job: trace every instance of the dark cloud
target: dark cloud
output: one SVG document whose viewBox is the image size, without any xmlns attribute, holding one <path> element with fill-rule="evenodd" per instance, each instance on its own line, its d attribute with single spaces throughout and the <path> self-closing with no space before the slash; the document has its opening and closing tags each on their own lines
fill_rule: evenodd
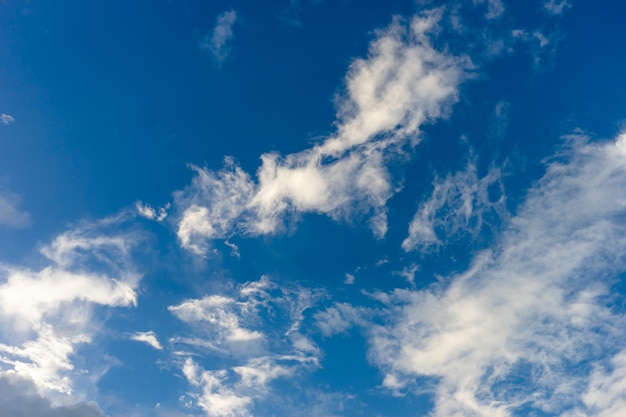
<svg viewBox="0 0 626 417">
<path fill-rule="evenodd" d="M 94 404 L 82 403 L 66 406 L 54 407 L 49 400 L 41 396 L 37 391 L 34 384 L 31 380 L 15 375 L 2 375 L 0 378 L 0 417 L 105 417 L 101 410 Z"/>
</svg>

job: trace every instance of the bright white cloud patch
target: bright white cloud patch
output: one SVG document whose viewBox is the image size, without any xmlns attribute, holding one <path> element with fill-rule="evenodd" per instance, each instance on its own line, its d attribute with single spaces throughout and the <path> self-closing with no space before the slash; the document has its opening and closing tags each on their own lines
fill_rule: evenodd
<svg viewBox="0 0 626 417">
<path fill-rule="evenodd" d="M 147 332 L 138 332 L 131 335 L 131 339 L 139 342 L 143 342 L 154 348 L 154 349 L 161 350 L 163 349 L 162 345 L 160 344 L 154 331 L 149 331 Z"/>
<path fill-rule="evenodd" d="M 320 328 L 327 334 L 342 331 L 354 323 L 364 327 L 370 343 L 369 359 L 385 373 L 384 385 L 393 390 L 424 389 L 414 385 L 416 376 L 432 386 L 435 404 L 434 417 L 507 417 L 533 410 L 551 415 L 613 417 L 618 415 L 626 397 L 623 352 L 626 341 L 623 331 L 626 316 L 607 305 L 611 286 L 625 269 L 626 233 L 626 134 L 614 142 L 589 144 L 584 137 L 572 137 L 569 151 L 563 155 L 569 162 L 551 161 L 544 177 L 529 191 L 527 199 L 493 250 L 479 254 L 468 271 L 427 289 L 417 291 L 401 290 L 374 295 L 385 307 L 379 311 L 384 321 L 382 325 L 368 324 L 366 314 L 347 305 L 338 305 L 317 316 Z"/>
<path fill-rule="evenodd" d="M 457 100 L 457 89 L 469 61 L 436 51 L 430 41 L 438 26 L 440 11 L 432 11 L 415 17 L 408 22 L 397 19 L 371 43 L 368 58 L 355 60 L 351 65 L 346 78 L 346 93 L 338 101 L 337 132 L 313 148 L 283 157 L 274 153 L 262 155 L 256 182 L 227 158 L 225 168 L 217 172 L 193 167 L 197 174 L 190 186 L 174 195 L 179 213 L 178 236 L 183 247 L 199 254 L 207 251 L 207 240 L 227 237 L 236 232 L 253 235 L 275 233 L 283 227 L 285 217 L 298 212 L 324 213 L 337 220 L 370 214 L 370 224 L 376 236 L 384 237 L 387 227 L 385 204 L 396 190 L 387 168 L 388 161 L 400 152 L 400 146 L 408 141 L 414 145 L 419 142 L 420 125 L 445 116 L 450 105 Z"/>
<path fill-rule="evenodd" d="M 222 13 L 217 17 L 215 26 L 211 34 L 206 36 L 200 44 L 201 49 L 210 53 L 215 62 L 219 68 L 229 56 L 231 51 L 230 47 L 230 43 L 233 37 L 234 37 L 233 26 L 237 18 L 237 13 L 231 10 Z"/>
<path fill-rule="evenodd" d="M 273 396 L 272 382 L 280 378 L 288 378 L 299 372 L 318 367 L 320 352 L 317 346 L 300 330 L 304 312 L 320 297 L 314 291 L 299 287 L 288 288 L 279 286 L 264 277 L 259 280 L 241 285 L 229 295 L 210 295 L 200 299 L 189 300 L 169 308 L 174 315 L 191 326 L 194 337 L 177 337 L 171 340 L 183 359 L 182 370 L 192 389 L 191 395 L 197 405 L 211 416 L 226 417 L 249 416 L 256 402 L 261 402 Z M 206 366 L 190 352 L 196 352 L 206 359 Z M 229 366 L 218 366 L 219 363 L 229 363 Z"/>
<path fill-rule="evenodd" d="M 48 265 L 38 269 L 0 264 L 0 374 L 15 373 L 31 378 L 41 392 L 58 393 L 69 395 L 74 392 L 72 356 L 79 345 L 90 342 L 96 330 L 92 312 L 95 306 L 131 306 L 136 304 L 136 288 L 140 279 L 130 260 L 130 250 L 138 241 L 137 236 L 120 234 L 110 235 L 102 231 L 109 227 L 118 225 L 118 219 L 105 219 L 96 224 L 83 224 L 74 229 L 60 235 L 49 245 L 43 247 L 41 253 L 46 256 Z"/>
</svg>

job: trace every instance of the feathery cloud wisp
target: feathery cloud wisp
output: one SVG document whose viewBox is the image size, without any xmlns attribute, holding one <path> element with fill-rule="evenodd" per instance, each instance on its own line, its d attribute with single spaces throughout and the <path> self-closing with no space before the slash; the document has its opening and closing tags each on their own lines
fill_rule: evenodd
<svg viewBox="0 0 626 417">
<path fill-rule="evenodd" d="M 379 311 L 362 311 L 348 305 L 338 305 L 318 315 L 319 327 L 327 334 L 345 331 L 353 322 L 364 328 L 370 344 L 369 357 L 386 375 L 383 385 L 393 390 L 413 389 L 416 376 L 430 382 L 434 395 L 436 417 L 487 416 L 509 417 L 522 406 L 553 415 L 571 416 L 576 415 L 613 416 L 625 399 L 624 391 L 619 388 L 626 378 L 623 356 L 625 315 L 610 307 L 609 290 L 617 275 L 626 269 L 623 254 L 626 250 L 626 198 L 626 133 L 608 143 L 590 143 L 580 137 L 572 137 L 566 162 L 553 162 L 548 165 L 546 174 L 529 192 L 526 201 L 492 250 L 479 254 L 468 271 L 427 289 L 416 291 L 398 289 L 390 293 L 380 293 L 373 295 L 385 306 Z M 376 324 L 367 320 L 366 314 L 381 314 L 384 323 Z M 580 404 L 580 393 L 587 391 Z"/>
<path fill-rule="evenodd" d="M 273 153 L 261 155 L 262 164 L 255 181 L 229 158 L 225 168 L 217 172 L 194 167 L 197 174 L 189 188 L 174 194 L 178 213 L 178 236 L 183 247 L 199 254 L 205 253 L 209 239 L 226 238 L 236 232 L 253 235 L 274 233 L 282 229 L 284 218 L 293 213 L 308 212 L 322 213 L 339 220 L 355 215 L 370 213 L 370 224 L 376 236 L 381 237 L 386 233 L 386 202 L 396 191 L 387 167 L 388 159 L 401 152 L 401 146 L 408 142 L 414 145 L 419 142 L 420 127 L 425 123 L 445 116 L 450 105 L 457 100 L 457 89 L 469 60 L 437 51 L 431 44 L 431 37 L 436 32 L 441 13 L 437 9 L 417 16 L 407 22 L 397 19 L 386 29 L 378 32 L 378 36 L 370 45 L 368 58 L 353 61 L 346 77 L 346 94 L 338 101 L 337 132 L 316 146 L 298 153 L 283 156 Z"/>
<path fill-rule="evenodd" d="M 229 56 L 231 50 L 229 45 L 234 36 L 233 26 L 237 19 L 237 13 L 232 10 L 221 13 L 217 18 L 215 26 L 211 34 L 206 36 L 201 42 L 200 47 L 203 51 L 210 53 L 217 67 L 221 67 Z"/>
</svg>

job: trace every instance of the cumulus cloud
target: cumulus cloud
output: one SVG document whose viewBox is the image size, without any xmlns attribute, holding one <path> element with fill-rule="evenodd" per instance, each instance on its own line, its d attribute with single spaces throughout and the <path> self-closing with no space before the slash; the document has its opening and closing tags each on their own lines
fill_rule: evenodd
<svg viewBox="0 0 626 417">
<path fill-rule="evenodd" d="M 248 416 L 256 403 L 272 397 L 272 382 L 280 378 L 288 378 L 301 371 L 318 367 L 320 350 L 300 329 L 304 313 L 320 296 L 315 291 L 299 287 L 281 287 L 264 277 L 259 280 L 241 285 L 226 295 L 211 295 L 198 299 L 189 300 L 168 309 L 178 318 L 192 327 L 195 337 L 179 337 L 172 339 L 173 346 L 180 348 L 177 353 L 183 358 L 182 370 L 192 389 L 190 395 L 198 406 L 211 416 L 226 417 Z M 193 351 L 208 359 L 204 366 Z M 219 367 L 218 363 L 228 365 Z"/>
<path fill-rule="evenodd" d="M 3 113 L 1 114 L 0 115 L 0 123 L 2 123 L 6 125 L 8 125 L 15 122 L 15 118 L 12 116 L 8 114 Z"/>
<path fill-rule="evenodd" d="M 0 375 L 0 413 L 0 417 L 16 417 L 20 416 L 43 417 L 104 417 L 103 413 L 95 404 L 87 403 L 79 403 L 72 405 L 58 406 L 54 406 L 45 398 L 38 394 L 35 384 L 31 380 L 15 374 Z"/>
<path fill-rule="evenodd" d="M 136 288 L 140 279 L 130 260 L 130 251 L 139 240 L 135 234 L 109 234 L 108 228 L 119 225 L 118 219 L 109 218 L 93 224 L 84 223 L 60 235 L 41 249 L 46 265 L 39 268 L 0 264 L 0 374 L 15 373 L 31 378 L 42 393 L 71 395 L 74 391 L 72 358 L 78 346 L 90 342 L 95 332 L 93 310 L 95 306 L 132 306 L 136 304 Z"/>
<path fill-rule="evenodd" d="M 440 247 L 468 234 L 475 237 L 481 232 L 485 223 L 483 218 L 496 218 L 505 217 L 505 196 L 500 177 L 500 170 L 494 167 L 483 177 L 479 179 L 477 167 L 474 161 L 470 161 L 464 171 L 448 175 L 444 178 L 438 178 L 434 181 L 432 195 L 421 204 L 409 225 L 408 235 L 402 243 L 402 247 L 405 251 L 416 250 L 428 251 Z"/>
<path fill-rule="evenodd" d="M 31 215 L 18 209 L 17 198 L 11 194 L 5 192 L 4 195 L 0 195 L 0 227 L 5 226 L 3 227 L 19 228 L 28 227 L 31 223 Z"/>
<path fill-rule="evenodd" d="M 150 331 L 146 332 L 138 332 L 131 335 L 131 339 L 139 342 L 143 342 L 154 348 L 158 350 L 162 350 L 163 348 L 158 339 L 154 331 Z"/>
<path fill-rule="evenodd" d="M 346 220 L 355 216 L 368 216 L 375 235 L 382 238 L 386 232 L 386 202 L 397 190 L 387 168 L 388 163 L 401 153 L 401 147 L 407 143 L 414 145 L 419 142 L 420 128 L 423 124 L 444 117 L 457 99 L 458 89 L 469 60 L 437 51 L 430 42 L 438 28 L 441 12 L 436 10 L 419 15 L 407 22 L 397 17 L 387 29 L 378 32 L 376 39 L 371 43 L 367 58 L 353 60 L 345 80 L 345 94 L 338 98 L 337 131 L 310 149 L 284 156 L 275 153 L 263 154 L 256 181 L 239 168 L 232 159 L 227 159 L 224 169 L 216 172 L 194 166 L 197 175 L 189 187 L 175 194 L 176 207 L 179 211 L 178 234 L 182 246 L 197 254 L 206 253 L 208 240 L 227 237 L 236 232 L 253 235 L 274 233 L 282 229 L 286 217 L 304 212 L 325 214 L 336 220 Z"/>
<path fill-rule="evenodd" d="M 623 255 L 626 250 L 626 198 L 626 133 L 615 141 L 594 144 L 579 136 L 570 137 L 570 148 L 547 165 L 545 176 L 529 191 L 526 201 L 492 250 L 479 253 L 468 271 L 423 290 L 397 290 L 373 295 L 384 307 L 377 311 L 361 310 L 341 303 L 316 316 L 325 335 L 340 332 L 355 324 L 362 326 L 369 340 L 369 358 L 385 375 L 383 385 L 392 390 L 425 390 L 416 386 L 416 379 L 429 386 L 434 398 L 433 417 L 493 416 L 504 417 L 516 415 L 522 410 L 566 417 L 581 416 L 616 417 L 625 401 L 624 328 L 626 316 L 610 305 L 610 287 L 626 268 Z M 377 320 L 367 320 L 367 314 L 377 314 Z"/>
<path fill-rule="evenodd" d="M 216 64 L 219 68 L 224 63 L 229 56 L 231 51 L 230 47 L 230 43 L 234 36 L 233 26 L 237 19 L 237 13 L 232 10 L 221 13 L 217 18 L 215 26 L 211 34 L 206 36 L 201 42 L 200 47 L 203 51 L 210 53 Z"/>
</svg>

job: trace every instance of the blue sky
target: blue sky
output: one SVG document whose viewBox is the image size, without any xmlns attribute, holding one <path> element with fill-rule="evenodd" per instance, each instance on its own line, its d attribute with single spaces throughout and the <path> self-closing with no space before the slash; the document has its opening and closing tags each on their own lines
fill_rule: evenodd
<svg viewBox="0 0 626 417">
<path fill-rule="evenodd" d="M 56 2 L 6 0 L 0 9 L 0 416 L 315 417 L 618 417 L 626 407 L 626 262 L 626 78 L 624 5 L 614 0 L 597 4 L 572 0 L 364 1 L 337 0 Z"/>
</svg>

